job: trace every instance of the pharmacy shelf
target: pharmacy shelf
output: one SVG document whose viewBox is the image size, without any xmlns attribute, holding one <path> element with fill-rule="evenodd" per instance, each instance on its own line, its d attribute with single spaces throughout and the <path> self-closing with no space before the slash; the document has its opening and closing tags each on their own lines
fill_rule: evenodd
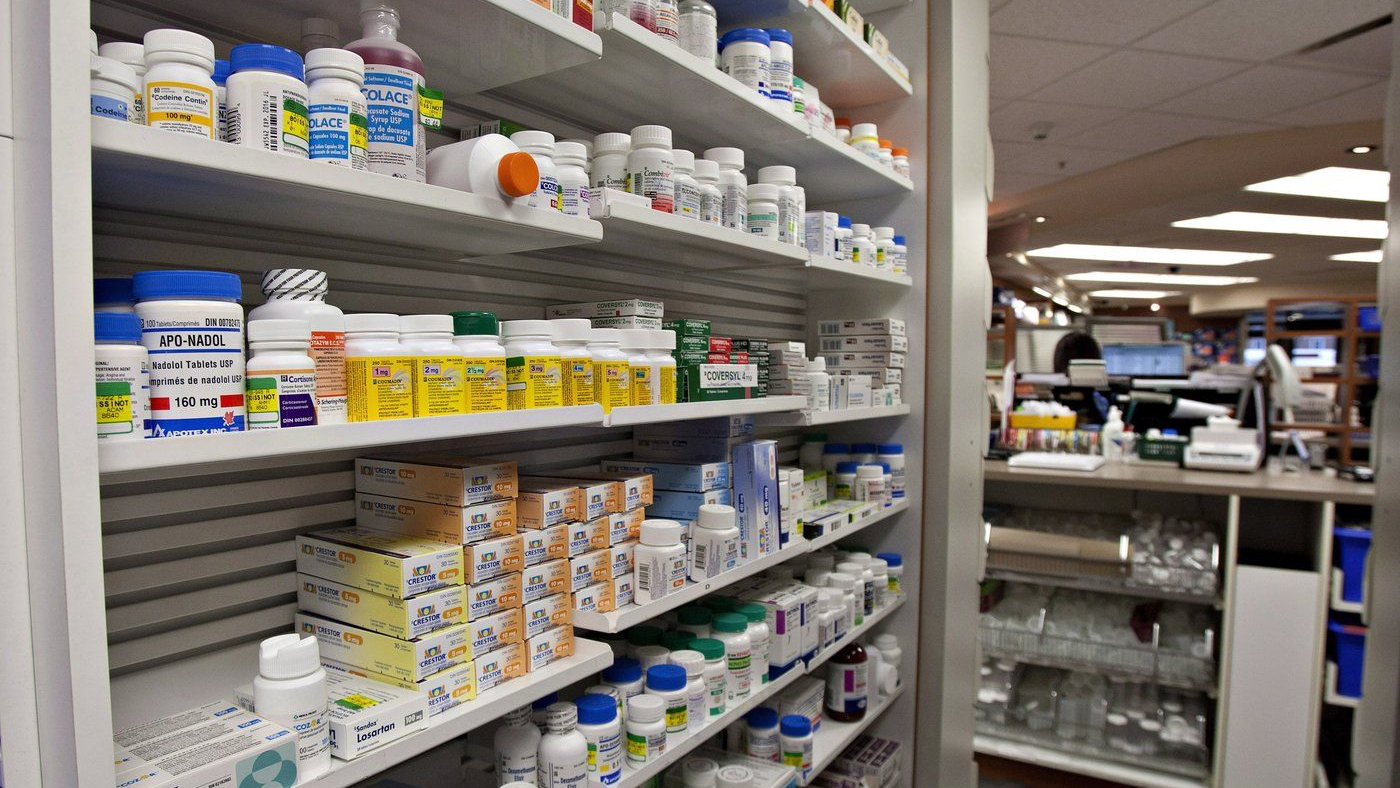
<svg viewBox="0 0 1400 788">
<path fill-rule="evenodd" d="M 909 275 L 901 275 L 861 264 L 842 261 L 822 256 L 813 256 L 808 261 L 806 267 L 809 290 L 840 290 L 859 285 L 875 285 L 898 290 L 911 287 L 914 281 Z"/>
<path fill-rule="evenodd" d="M 857 625 L 844 639 L 817 653 L 807 665 L 807 672 L 811 673 L 852 642 L 862 637 L 905 603 L 907 597 L 901 594 L 888 604 L 865 617 L 861 624 Z"/>
<path fill-rule="evenodd" d="M 1109 761 L 1083 754 L 1063 752 L 1049 747 L 1012 741 L 984 733 L 974 735 L 974 752 L 1041 766 L 1139 788 L 1201 788 L 1210 782 L 1204 778 L 1191 778 L 1173 775 L 1131 764 Z"/>
<path fill-rule="evenodd" d="M 335 250 L 354 248 L 363 253 L 392 250 L 414 257 L 454 262 L 464 257 L 507 254 L 601 241 L 603 228 L 596 222 L 460 191 L 369 173 L 96 117 L 92 121 L 93 202 L 96 210 L 109 209 L 120 217 L 134 211 L 147 215 L 139 222 L 123 221 L 122 232 L 169 240 L 171 230 L 234 236 L 242 243 L 260 237 L 282 245 Z"/>
<path fill-rule="evenodd" d="M 1194 681 L 1162 676 L 1146 672 L 1119 668 L 1094 662 L 1069 659 L 1060 659 L 1042 655 L 1026 654 L 1011 650 L 980 646 L 984 656 L 1012 662 L 1078 672 L 1093 673 L 1112 678 L 1119 678 L 1129 682 L 1154 683 L 1161 686 L 1200 692 L 1212 697 L 1217 696 L 1217 687 L 1213 681 Z"/>
<path fill-rule="evenodd" d="M 1220 609 L 1223 603 L 1219 595 L 1189 593 L 1139 586 L 1134 586 L 1106 579 L 1046 575 L 988 568 L 986 572 L 986 578 L 1021 583 L 1028 583 L 1063 588 L 1134 597 L 1212 606 Z"/>
<path fill-rule="evenodd" d="M 607 645 L 583 639 L 575 639 L 575 655 L 483 692 L 474 700 L 461 704 L 430 719 L 430 727 L 388 744 L 352 761 L 333 760 L 331 771 L 317 778 L 297 783 L 299 788 L 348 788 L 406 760 L 459 737 L 547 694 L 589 679 L 613 662 L 613 653 Z"/>
<path fill-rule="evenodd" d="M 794 413 L 770 414 L 761 417 L 759 421 L 766 426 L 783 426 L 806 427 L 901 416 L 907 415 L 912 411 L 908 403 L 898 405 L 823 411 L 802 411 Z"/>
<path fill-rule="evenodd" d="M 1333 567 L 1331 571 L 1330 598 L 1330 608 L 1335 611 L 1355 614 L 1364 616 L 1366 609 L 1365 599 L 1359 602 L 1346 601 L 1342 597 L 1344 582 L 1344 574 L 1339 567 Z"/>
<path fill-rule="evenodd" d="M 661 405 L 617 407 L 605 417 L 607 426 L 623 426 L 692 420 L 719 417 L 796 411 L 806 405 L 807 397 L 800 395 L 780 395 L 741 400 L 732 400 L 698 403 L 681 403 Z"/>
<path fill-rule="evenodd" d="M 99 467 L 103 474 L 170 469 L 189 469 L 196 466 L 349 449 L 357 449 L 571 426 L 600 426 L 604 421 L 600 404 L 578 406 L 346 424 L 155 439 L 100 442 L 99 447 Z"/>
<path fill-rule="evenodd" d="M 681 590 L 643 605 L 630 604 L 608 613 L 585 611 L 575 611 L 573 623 L 575 628 L 593 631 L 615 633 L 650 620 L 668 611 L 692 602 L 736 582 L 808 552 L 808 543 L 804 540 L 793 540 L 787 546 L 772 554 L 759 558 L 704 582 L 689 582 Z"/>
<path fill-rule="evenodd" d="M 1329 659 L 1325 664 L 1324 702 L 1329 705 L 1350 708 L 1359 708 L 1361 698 L 1342 695 L 1337 691 L 1339 676 L 1339 668 L 1336 662 Z"/>
<path fill-rule="evenodd" d="M 822 721 L 820 729 L 814 733 L 812 776 L 819 775 L 848 747 L 903 695 L 907 685 L 901 683 L 891 695 L 869 705 L 863 718 L 854 722 L 839 722 L 826 715 Z"/>
<path fill-rule="evenodd" d="M 843 540 L 875 524 L 905 511 L 910 507 L 908 499 L 904 498 L 858 522 L 842 528 L 832 530 L 815 539 L 811 539 L 806 542 L 809 551 L 815 551 Z"/>
<path fill-rule="evenodd" d="M 567 250 L 571 257 L 592 260 L 604 264 L 620 261 L 632 261 L 666 269 L 701 270 L 712 272 L 727 270 L 749 271 L 760 268 L 801 266 L 806 260 L 806 251 L 799 247 L 736 230 L 623 202 L 607 201 L 604 215 L 592 217 L 603 225 L 602 243 Z"/>
<path fill-rule="evenodd" d="M 805 188 L 808 207 L 817 208 L 834 201 L 845 203 L 855 200 L 911 192 L 914 187 L 911 179 L 897 174 L 871 157 L 855 149 L 824 129 L 814 128 L 810 137 L 789 151 L 783 152 L 786 159 L 775 162 L 795 165 L 798 169 L 798 183 Z"/>
</svg>

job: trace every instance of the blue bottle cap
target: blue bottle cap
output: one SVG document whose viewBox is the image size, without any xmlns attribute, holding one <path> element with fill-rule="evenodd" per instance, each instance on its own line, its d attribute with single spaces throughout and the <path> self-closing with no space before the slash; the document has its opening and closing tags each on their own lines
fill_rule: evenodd
<svg viewBox="0 0 1400 788">
<path fill-rule="evenodd" d="M 759 729 L 769 729 L 778 725 L 778 714 L 774 709 L 763 707 L 757 707 L 748 713 L 745 718 L 749 727 Z"/>
<path fill-rule="evenodd" d="M 242 287 L 237 275 L 225 272 L 180 270 L 176 271 L 148 271 L 136 273 L 133 278 L 133 293 L 137 301 L 161 298 L 215 299 L 240 302 Z"/>
<path fill-rule="evenodd" d="M 617 718 L 617 703 L 611 696 L 595 693 L 589 693 L 581 696 L 574 701 L 577 708 L 577 720 L 579 724 L 605 724 Z"/>
<path fill-rule="evenodd" d="M 613 684 L 626 684 L 639 680 L 641 676 L 641 669 L 640 662 L 634 659 L 624 658 L 613 661 L 612 665 L 604 669 L 601 673 L 603 681 Z"/>
<path fill-rule="evenodd" d="M 533 710 L 543 710 L 553 703 L 558 702 L 559 698 L 557 691 L 545 695 L 533 701 L 531 705 Z"/>
<path fill-rule="evenodd" d="M 783 42 L 792 45 L 793 43 L 793 36 L 789 30 L 780 28 L 768 28 L 764 31 L 769 35 L 770 42 L 775 41 Z"/>
<path fill-rule="evenodd" d="M 884 444 L 879 444 L 878 449 L 878 454 L 903 454 L 903 449 L 902 444 L 896 443 L 888 443 Z"/>
<path fill-rule="evenodd" d="M 838 227 L 843 228 L 848 228 L 848 229 L 852 227 L 852 221 L 850 217 L 842 216 L 838 216 Z"/>
<path fill-rule="evenodd" d="M 846 473 L 855 474 L 860 463 L 853 462 L 839 462 L 835 471 L 839 474 Z"/>
<path fill-rule="evenodd" d="M 742 42 L 757 42 L 771 47 L 771 39 L 767 32 L 759 28 L 737 28 L 722 35 L 720 39 L 720 46 L 721 52 L 728 44 Z"/>
<path fill-rule="evenodd" d="M 850 452 L 850 445 L 843 443 L 826 443 L 824 449 L 823 454 L 846 454 Z"/>
<path fill-rule="evenodd" d="M 800 715 L 785 715 L 780 722 L 780 731 L 781 735 L 793 738 L 800 738 L 811 734 L 811 722 L 807 717 Z"/>
<path fill-rule="evenodd" d="M 113 277 L 109 278 L 94 278 L 93 283 L 94 304 L 132 304 L 135 300 L 132 290 L 132 280 L 127 277 Z"/>
<path fill-rule="evenodd" d="M 876 557 L 886 561 L 887 566 L 892 567 L 897 567 L 902 566 L 902 555 L 898 553 L 888 552 L 876 553 Z"/>
<path fill-rule="evenodd" d="M 248 70 L 267 70 L 285 74 L 304 80 L 304 69 L 302 57 L 290 49 L 270 44 L 249 43 L 237 45 L 231 49 L 229 61 L 232 73 L 237 73 Z"/>
<path fill-rule="evenodd" d="M 232 72 L 230 61 L 217 58 L 212 75 L 212 79 L 216 85 L 224 86 L 228 77 Z"/>
<path fill-rule="evenodd" d="M 852 445 L 852 452 L 859 454 L 873 454 L 877 452 L 877 444 L 873 443 L 856 443 Z"/>
<path fill-rule="evenodd" d="M 889 463 L 879 462 L 878 464 L 883 470 L 883 474 L 891 474 L 891 467 Z"/>
<path fill-rule="evenodd" d="M 99 342 L 123 342 L 131 344 L 139 344 L 141 336 L 141 321 L 134 313 L 116 312 L 96 312 L 94 316 L 94 326 L 95 340 Z"/>
<path fill-rule="evenodd" d="M 905 245 L 906 243 L 905 236 L 901 235 L 894 235 L 893 238 L 893 242 L 897 245 Z"/>
<path fill-rule="evenodd" d="M 687 682 L 686 672 L 682 666 L 669 664 L 657 664 L 647 669 L 646 685 L 648 689 L 663 691 L 674 691 L 683 689 Z"/>
</svg>

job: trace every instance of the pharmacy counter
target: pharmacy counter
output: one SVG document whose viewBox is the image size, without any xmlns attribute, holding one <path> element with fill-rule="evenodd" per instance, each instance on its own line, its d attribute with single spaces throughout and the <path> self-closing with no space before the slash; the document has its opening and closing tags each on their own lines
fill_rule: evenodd
<svg viewBox="0 0 1400 788">
<path fill-rule="evenodd" d="M 1094 472 L 1017 468 L 1010 468 L 1004 460 L 987 460 L 984 466 L 984 479 L 989 482 L 1015 481 L 1074 486 L 1212 495 L 1235 495 L 1245 498 L 1343 503 L 1371 505 L 1375 495 L 1374 485 L 1336 478 L 1334 471 L 1306 471 L 1297 473 L 1263 470 L 1251 474 L 1190 470 L 1164 463 L 1109 463 Z"/>
</svg>

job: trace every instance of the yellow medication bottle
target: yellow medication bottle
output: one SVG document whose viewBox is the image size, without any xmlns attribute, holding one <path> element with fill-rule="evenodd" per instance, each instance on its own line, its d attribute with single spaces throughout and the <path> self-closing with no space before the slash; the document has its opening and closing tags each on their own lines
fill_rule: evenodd
<svg viewBox="0 0 1400 788">
<path fill-rule="evenodd" d="M 501 323 L 501 329 L 506 355 L 507 399 L 508 410 L 518 410 L 562 406 L 563 400 L 562 364 L 558 349 L 553 342 L 553 329 L 549 320 L 517 320 Z"/>
<path fill-rule="evenodd" d="M 648 356 L 653 368 L 653 404 L 676 404 L 676 392 L 677 364 L 673 356 L 673 352 L 676 346 L 676 333 L 672 330 L 652 330 Z"/>
<path fill-rule="evenodd" d="M 507 410 L 507 390 L 505 349 L 499 338 L 499 323 L 494 313 L 482 311 L 458 311 L 452 313 L 454 337 L 453 342 L 463 352 L 465 377 L 465 407 L 468 414 Z"/>
<path fill-rule="evenodd" d="M 594 394 L 594 376 L 592 356 L 587 347 L 592 329 L 588 319 L 557 319 L 551 321 L 555 334 L 554 342 L 560 353 L 563 376 L 563 404 L 567 406 L 591 404 L 595 401 Z"/>
<path fill-rule="evenodd" d="M 621 329 L 621 350 L 628 360 L 632 405 L 647 405 L 656 404 L 653 400 L 655 390 L 653 385 L 655 369 L 647 352 L 648 347 L 651 343 L 651 331 L 643 329 Z"/>
<path fill-rule="evenodd" d="M 591 329 L 587 346 L 593 361 L 594 400 L 600 404 L 606 414 L 615 408 L 632 404 L 631 381 L 628 357 L 620 350 L 621 329 Z"/>
<path fill-rule="evenodd" d="M 414 415 L 413 356 L 399 341 L 399 319 L 397 315 L 381 313 L 345 315 L 346 335 L 345 347 L 348 397 L 347 407 L 349 422 L 359 422 L 409 418 Z"/>
<path fill-rule="evenodd" d="M 407 348 L 413 359 L 414 415 L 418 417 L 465 414 L 465 356 L 453 341 L 453 318 L 448 314 L 431 315 L 412 315 L 400 317 L 400 343 Z"/>
</svg>

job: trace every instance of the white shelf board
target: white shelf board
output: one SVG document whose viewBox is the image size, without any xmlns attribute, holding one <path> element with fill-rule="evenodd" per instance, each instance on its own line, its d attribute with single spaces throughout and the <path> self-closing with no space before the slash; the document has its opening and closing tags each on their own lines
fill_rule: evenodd
<svg viewBox="0 0 1400 788">
<path fill-rule="evenodd" d="M 1018 583 L 1030 583 L 1055 587 L 1082 590 L 1115 595 L 1207 605 L 1220 608 L 1223 603 L 1220 596 L 1173 591 L 1142 586 L 1132 586 L 1106 579 L 1061 576 L 988 568 L 986 572 L 986 578 Z"/>
<path fill-rule="evenodd" d="M 811 673 L 822 665 L 852 641 L 861 638 L 870 630 L 903 605 L 907 599 L 906 595 L 901 594 L 890 603 L 874 611 L 870 616 L 866 616 L 861 624 L 857 625 L 846 638 L 828 648 L 818 652 L 807 665 L 807 672 Z"/>
<path fill-rule="evenodd" d="M 974 752 L 1110 781 L 1139 788 L 1202 788 L 1204 781 L 1164 773 L 1123 763 L 1112 762 L 1077 753 L 1071 754 L 1040 746 L 1011 741 L 982 733 L 974 735 Z"/>
<path fill-rule="evenodd" d="M 837 722 L 828 715 L 824 716 L 821 727 L 814 735 L 812 777 L 819 775 L 861 734 L 867 729 L 903 695 L 907 685 L 901 683 L 889 697 L 883 698 L 877 703 L 869 704 L 863 718 L 855 722 Z"/>
<path fill-rule="evenodd" d="M 430 727 L 383 746 L 352 761 L 332 760 L 332 770 L 318 778 L 298 783 L 298 788 L 346 788 L 490 722 L 547 694 L 588 679 L 612 663 L 614 655 L 607 645 L 583 639 L 575 639 L 575 655 L 519 678 L 506 682 L 479 694 L 477 698 L 430 718 Z"/>
<path fill-rule="evenodd" d="M 795 411 L 805 406 L 807 401 L 806 397 L 801 395 L 779 395 L 742 400 L 733 400 L 697 403 L 681 403 L 661 405 L 617 407 L 606 416 L 607 426 L 620 426 L 691 420 L 716 417 Z"/>
<path fill-rule="evenodd" d="M 833 530 L 807 542 L 809 551 L 815 551 L 845 539 L 863 530 L 868 527 L 905 511 L 909 508 L 909 500 L 905 498 L 857 523 L 852 524 L 844 528 Z"/>
<path fill-rule="evenodd" d="M 786 154 L 787 163 L 798 167 L 798 183 L 805 188 L 809 208 L 819 208 L 825 203 L 835 201 L 846 202 L 859 199 L 912 192 L 913 180 L 902 176 L 820 128 L 814 128 L 810 137 Z"/>
<path fill-rule="evenodd" d="M 1366 611 L 1365 600 L 1358 602 L 1345 601 L 1342 596 L 1344 581 L 1344 575 L 1340 567 L 1332 567 L 1331 572 L 1330 597 L 1330 606 L 1333 611 L 1352 613 L 1360 615 L 1364 615 Z"/>
<path fill-rule="evenodd" d="M 600 404 L 498 412 L 284 429 L 125 441 L 99 442 L 99 466 L 103 474 L 170 468 L 348 449 L 356 449 L 568 426 L 600 426 L 604 421 Z"/>
<path fill-rule="evenodd" d="M 805 262 L 806 252 L 799 247 L 732 229 L 621 202 L 608 202 L 605 215 L 593 217 L 603 225 L 603 239 L 601 243 L 569 250 L 572 256 L 604 261 L 629 260 L 653 264 L 666 269 L 738 270 L 749 271 L 757 268 L 801 266 Z"/>
<path fill-rule="evenodd" d="M 1328 705 L 1351 708 L 1358 708 L 1362 698 L 1341 695 L 1337 690 L 1339 675 L 1339 669 L 1337 663 L 1331 660 L 1326 660 L 1325 668 L 1324 700 Z"/>
<path fill-rule="evenodd" d="M 823 256 L 812 256 L 808 261 L 806 266 L 809 290 L 843 290 L 854 286 L 873 285 L 894 288 L 909 288 L 914 283 L 910 275 L 900 275 L 861 264 L 838 260 Z"/>
<path fill-rule="evenodd" d="M 285 243 L 364 251 L 395 248 L 440 260 L 521 252 L 601 241 L 603 228 L 596 222 L 460 191 L 380 175 L 101 118 L 92 119 L 93 197 L 95 207 L 161 216 L 166 222 L 145 231 L 162 235 L 171 226 L 194 232 L 203 221 L 220 227 L 232 237 L 272 236 Z"/>
<path fill-rule="evenodd" d="M 907 415 L 911 412 L 910 405 L 906 403 L 899 405 L 824 411 L 802 411 L 794 413 L 770 414 L 761 417 L 759 421 L 767 426 L 791 426 L 806 427 Z"/>
</svg>

